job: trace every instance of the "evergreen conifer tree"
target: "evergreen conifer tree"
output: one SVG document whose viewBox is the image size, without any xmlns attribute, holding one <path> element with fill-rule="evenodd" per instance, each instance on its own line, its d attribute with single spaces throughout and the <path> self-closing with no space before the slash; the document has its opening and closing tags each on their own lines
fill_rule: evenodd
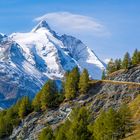
<svg viewBox="0 0 140 140">
<path fill-rule="evenodd" d="M 85 68 L 80 76 L 79 85 L 79 91 L 82 95 L 83 94 L 87 93 L 89 86 L 89 75 L 87 70 Z"/>
<path fill-rule="evenodd" d="M 54 140 L 53 132 L 51 128 L 52 127 L 46 127 L 48 128 L 44 128 L 40 134 L 39 136 L 39 140 Z"/>
<path fill-rule="evenodd" d="M 56 95 L 58 92 L 57 87 L 55 81 L 52 80 L 48 80 L 46 84 L 44 86 L 40 92 L 41 96 L 40 98 L 41 104 L 41 109 L 44 110 L 50 107 L 56 106 L 55 105 L 54 103 Z"/>
<path fill-rule="evenodd" d="M 109 74 L 115 71 L 116 70 L 114 61 L 112 60 L 114 59 L 111 59 L 108 64 L 107 67 L 107 74 Z"/>
<path fill-rule="evenodd" d="M 31 110 L 31 103 L 28 97 L 26 96 L 27 97 L 23 97 L 19 106 L 19 109 L 18 114 L 21 119 L 23 119 Z"/>
<path fill-rule="evenodd" d="M 140 51 L 138 51 L 137 57 L 138 61 L 137 59 L 139 65 L 140 63 Z"/>
<path fill-rule="evenodd" d="M 122 61 L 122 66 L 124 69 L 128 69 L 131 65 L 131 61 L 130 54 L 127 52 L 124 56 L 123 63 Z"/>
<path fill-rule="evenodd" d="M 115 71 L 122 69 L 121 68 L 121 59 L 116 59 L 114 63 L 115 63 Z"/>
<path fill-rule="evenodd" d="M 78 67 L 76 67 L 70 72 L 68 73 L 70 74 L 67 74 L 64 86 L 64 90 L 66 99 L 71 99 L 75 97 L 78 90 L 79 76 L 80 76 Z"/>
<path fill-rule="evenodd" d="M 106 132 L 106 139 L 111 140 L 113 140 L 117 138 L 118 136 L 119 138 L 120 133 L 119 135 L 119 130 L 121 126 L 120 125 L 120 121 L 117 111 L 116 111 L 112 108 L 111 108 L 106 112 L 106 116 L 104 120 L 104 121 Z"/>
<path fill-rule="evenodd" d="M 132 65 L 134 65 L 134 66 L 138 64 L 138 50 L 136 49 L 133 54 L 132 59 Z"/>
<path fill-rule="evenodd" d="M 41 109 L 41 92 L 37 93 L 32 102 L 32 105 L 35 111 L 40 111 Z"/>
<path fill-rule="evenodd" d="M 102 75 L 102 79 L 103 81 L 106 77 L 105 70 L 103 70 Z"/>
<path fill-rule="evenodd" d="M 90 131 L 93 133 L 92 137 L 93 137 L 97 140 L 107 140 L 106 135 L 106 128 L 105 124 L 106 112 L 102 111 L 99 116 L 97 119 L 96 117 L 96 119 L 93 126 L 90 127 Z"/>
<path fill-rule="evenodd" d="M 121 138 L 125 137 L 126 132 L 127 133 L 129 133 L 133 130 L 132 129 L 131 123 L 132 125 L 131 119 L 132 117 L 131 112 L 128 106 L 124 104 L 120 107 L 120 108 L 118 112 L 120 119 L 120 123 L 119 123 L 120 125 L 120 129 L 119 133 Z"/>
</svg>

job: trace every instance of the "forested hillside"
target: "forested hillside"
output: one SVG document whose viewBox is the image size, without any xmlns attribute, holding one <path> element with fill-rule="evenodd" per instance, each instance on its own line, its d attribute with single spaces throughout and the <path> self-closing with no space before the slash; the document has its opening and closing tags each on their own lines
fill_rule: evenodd
<svg viewBox="0 0 140 140">
<path fill-rule="evenodd" d="M 140 77 L 140 70 L 139 63 L 130 67 L 125 68 L 111 73 L 105 76 L 105 80 L 91 80 L 89 75 L 88 70 L 84 69 L 80 74 L 78 67 L 73 68 L 73 70 L 66 73 L 62 83 L 62 87 L 61 89 L 57 87 L 56 82 L 52 80 L 48 80 L 32 101 L 28 97 L 24 97 L 9 109 L 0 112 L 0 139 L 9 139 L 13 140 L 20 139 L 25 139 L 32 140 L 30 139 L 49 140 L 115 140 L 126 139 L 138 137 L 139 129 L 138 130 L 140 117 L 139 112 L 139 103 L 140 85 L 139 81 Z"/>
</svg>

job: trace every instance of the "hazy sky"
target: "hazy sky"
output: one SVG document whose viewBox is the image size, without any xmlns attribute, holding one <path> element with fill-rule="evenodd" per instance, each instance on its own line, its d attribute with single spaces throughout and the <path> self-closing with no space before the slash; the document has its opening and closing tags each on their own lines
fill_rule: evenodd
<svg viewBox="0 0 140 140">
<path fill-rule="evenodd" d="M 115 58 L 120 57 L 127 51 L 131 53 L 136 48 L 140 49 L 140 0 L 0 0 L 0 32 L 4 33 L 9 35 L 14 32 L 25 32 L 29 31 L 41 20 L 45 19 L 50 25 L 54 30 L 61 34 L 68 34 L 73 35 L 79 38 L 88 46 L 93 49 L 94 52 L 103 60 L 110 58 Z"/>
</svg>

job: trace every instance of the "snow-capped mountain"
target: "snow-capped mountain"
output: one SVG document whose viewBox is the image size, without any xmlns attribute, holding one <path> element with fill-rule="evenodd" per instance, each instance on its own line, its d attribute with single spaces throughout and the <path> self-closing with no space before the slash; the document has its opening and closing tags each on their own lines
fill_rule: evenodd
<svg viewBox="0 0 140 140">
<path fill-rule="evenodd" d="M 16 99 L 22 96 L 29 95 L 27 96 L 33 97 L 39 90 L 48 78 L 57 80 L 61 80 L 63 78 L 65 71 L 70 70 L 77 65 L 81 71 L 84 68 L 88 69 L 90 76 L 95 79 L 100 79 L 102 72 L 105 67 L 104 65 L 91 49 L 90 49 L 79 40 L 74 37 L 66 35 L 58 36 L 49 26 L 46 21 L 41 21 L 30 33 L 14 33 L 11 35 L 9 37 L 3 34 L 0 34 L 0 106 L 5 107 L 12 104 Z"/>
</svg>

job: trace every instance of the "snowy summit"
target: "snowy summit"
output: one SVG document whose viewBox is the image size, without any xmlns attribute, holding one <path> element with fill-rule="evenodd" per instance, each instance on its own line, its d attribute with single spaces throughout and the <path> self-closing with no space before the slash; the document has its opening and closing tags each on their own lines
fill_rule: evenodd
<svg viewBox="0 0 140 140">
<path fill-rule="evenodd" d="M 63 78 L 64 74 L 67 70 L 70 70 L 76 66 L 78 66 L 81 71 L 85 68 L 89 71 L 90 76 L 94 79 L 101 79 L 102 72 L 105 68 L 104 64 L 100 60 L 94 53 L 94 52 L 78 39 L 74 37 L 66 35 L 58 36 L 49 26 L 46 21 L 41 21 L 31 32 L 25 33 L 14 33 L 8 37 L 0 33 L 0 70 L 1 68 L 0 74 L 1 78 L 0 93 L 0 100 L 2 100 L 0 106 L 5 107 L 5 102 L 8 102 L 10 104 L 18 98 L 24 95 L 29 95 L 27 96 L 33 97 L 37 93 L 48 78 L 51 79 L 60 80 Z M 10 87 L 10 93 L 7 87 L 2 87 L 6 81 L 6 85 Z"/>
</svg>

